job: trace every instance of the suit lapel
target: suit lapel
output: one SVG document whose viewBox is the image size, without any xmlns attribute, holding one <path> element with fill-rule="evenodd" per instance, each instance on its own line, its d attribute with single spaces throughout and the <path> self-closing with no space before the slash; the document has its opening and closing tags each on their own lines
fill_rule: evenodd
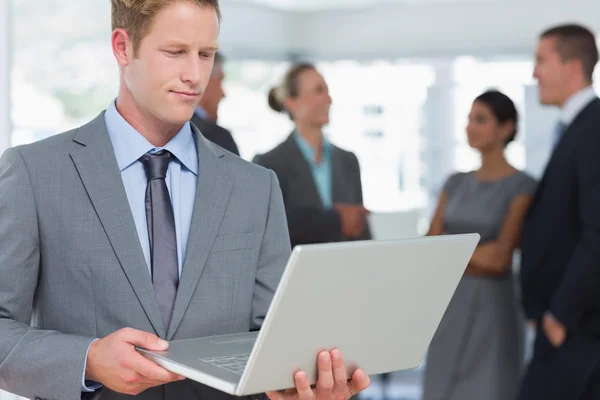
<svg viewBox="0 0 600 400">
<path fill-rule="evenodd" d="M 352 184 L 352 181 L 346 178 L 347 172 L 343 164 L 342 155 L 338 148 L 332 145 L 331 148 L 331 160 L 332 194 L 333 203 L 345 203 L 350 202 L 355 199 L 350 199 L 346 189 L 348 184 Z"/>
<path fill-rule="evenodd" d="M 284 143 L 286 156 L 294 175 L 291 179 L 294 181 L 294 185 L 304 188 L 304 193 L 308 200 L 308 204 L 317 204 L 323 206 L 322 200 L 317 190 L 310 167 L 294 138 L 294 132 Z"/>
<path fill-rule="evenodd" d="M 167 340 L 171 340 L 175 334 L 185 314 L 206 263 L 210 250 L 218 232 L 225 213 L 228 202 L 233 186 L 233 178 L 225 169 L 221 159 L 225 155 L 217 146 L 210 143 L 193 127 L 195 133 L 199 162 L 199 175 L 187 249 L 181 277 L 170 324 L 167 334 Z"/>
<path fill-rule="evenodd" d="M 549 176 L 552 172 L 564 152 L 569 150 L 575 140 L 575 134 L 578 130 L 578 126 L 586 119 L 589 113 L 593 112 L 593 105 L 600 101 L 600 99 L 596 98 L 583 109 L 567 127 L 556 146 L 550 158 L 539 183 L 531 205 L 527 213 L 527 219 L 531 216 L 538 203 L 547 182 Z"/>
<path fill-rule="evenodd" d="M 111 141 L 107 131 L 103 112 L 93 121 L 79 129 L 73 140 L 80 145 L 70 154 L 83 184 L 121 266 L 125 273 L 136 295 L 155 331 L 159 336 L 164 337 L 166 330 L 162 321 L 156 300 L 151 280 L 139 240 L 135 225 Z"/>
</svg>

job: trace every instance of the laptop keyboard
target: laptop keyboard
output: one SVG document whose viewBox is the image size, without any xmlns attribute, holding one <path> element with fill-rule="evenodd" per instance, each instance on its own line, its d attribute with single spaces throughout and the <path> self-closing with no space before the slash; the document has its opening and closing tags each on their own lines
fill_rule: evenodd
<svg viewBox="0 0 600 400">
<path fill-rule="evenodd" d="M 243 372 L 249 359 L 250 353 L 242 354 L 230 356 L 220 357 L 205 358 L 200 360 L 206 363 L 222 368 L 234 373 L 241 375 Z"/>
</svg>

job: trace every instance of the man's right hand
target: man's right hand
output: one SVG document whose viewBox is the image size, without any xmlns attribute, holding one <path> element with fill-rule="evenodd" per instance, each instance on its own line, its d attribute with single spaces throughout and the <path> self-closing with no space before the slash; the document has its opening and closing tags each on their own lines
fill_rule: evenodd
<svg viewBox="0 0 600 400">
<path fill-rule="evenodd" d="M 85 374 L 86 380 L 95 381 L 116 392 L 131 395 L 136 395 L 151 387 L 158 386 L 171 382 L 185 379 L 185 378 L 170 372 L 144 357 L 136 350 L 135 346 L 154 351 L 165 351 L 168 347 L 168 342 L 162 340 L 153 334 L 128 328 L 124 328 L 94 342 L 89 349 Z"/>
<path fill-rule="evenodd" d="M 365 229 L 366 217 L 370 213 L 363 205 L 349 204 L 335 204 L 334 208 L 340 216 L 342 235 L 344 237 L 353 239 L 359 237 Z"/>
</svg>

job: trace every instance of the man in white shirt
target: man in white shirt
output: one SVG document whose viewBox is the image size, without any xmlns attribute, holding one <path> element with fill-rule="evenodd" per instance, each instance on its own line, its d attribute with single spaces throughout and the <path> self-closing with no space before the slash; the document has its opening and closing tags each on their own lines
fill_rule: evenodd
<svg viewBox="0 0 600 400">
<path fill-rule="evenodd" d="M 533 356 L 524 379 L 520 395 L 520 400 L 588 400 L 600 398 L 600 162 L 596 159 L 600 154 L 600 102 L 592 87 L 592 76 L 598 60 L 598 51 L 593 33 L 580 25 L 562 25 L 548 30 L 541 35 L 537 50 L 534 76 L 538 81 L 541 104 L 561 107 L 561 112 L 555 138 L 555 147 L 523 227 L 521 277 L 523 304 L 526 316 L 537 329 Z"/>
</svg>

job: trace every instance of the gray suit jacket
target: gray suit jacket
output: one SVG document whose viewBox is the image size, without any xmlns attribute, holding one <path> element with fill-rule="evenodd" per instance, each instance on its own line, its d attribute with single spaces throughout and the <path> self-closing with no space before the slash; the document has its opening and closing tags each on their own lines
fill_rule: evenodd
<svg viewBox="0 0 600 400">
<path fill-rule="evenodd" d="M 322 243 L 346 240 L 341 234 L 340 218 L 334 210 L 325 209 L 312 175 L 310 167 L 292 134 L 282 143 L 272 150 L 264 154 L 256 156 L 253 161 L 258 164 L 274 171 L 280 182 L 286 210 L 292 245 L 311 243 Z M 331 159 L 332 167 L 332 198 L 334 203 L 340 203 L 363 204 L 363 199 L 360 169 L 358 161 L 354 154 L 332 145 Z M 372 238 L 367 226 L 359 239 L 366 240 Z"/>
<path fill-rule="evenodd" d="M 79 399 L 86 352 L 93 339 L 105 336 L 123 327 L 147 331 L 169 340 L 254 330 L 260 328 L 290 253 L 290 246 L 281 192 L 275 174 L 230 154 L 205 139 L 196 131 L 199 166 L 198 184 L 187 252 L 170 326 L 163 325 L 121 177 L 102 113 L 87 125 L 33 144 L 6 150 L 0 161 L 0 388 L 25 397 L 62 400 Z M 188 380 L 148 390 L 137 397 L 144 400 L 227 399 L 228 395 Z M 103 400 L 131 398 L 105 389 L 98 396 Z"/>
</svg>

